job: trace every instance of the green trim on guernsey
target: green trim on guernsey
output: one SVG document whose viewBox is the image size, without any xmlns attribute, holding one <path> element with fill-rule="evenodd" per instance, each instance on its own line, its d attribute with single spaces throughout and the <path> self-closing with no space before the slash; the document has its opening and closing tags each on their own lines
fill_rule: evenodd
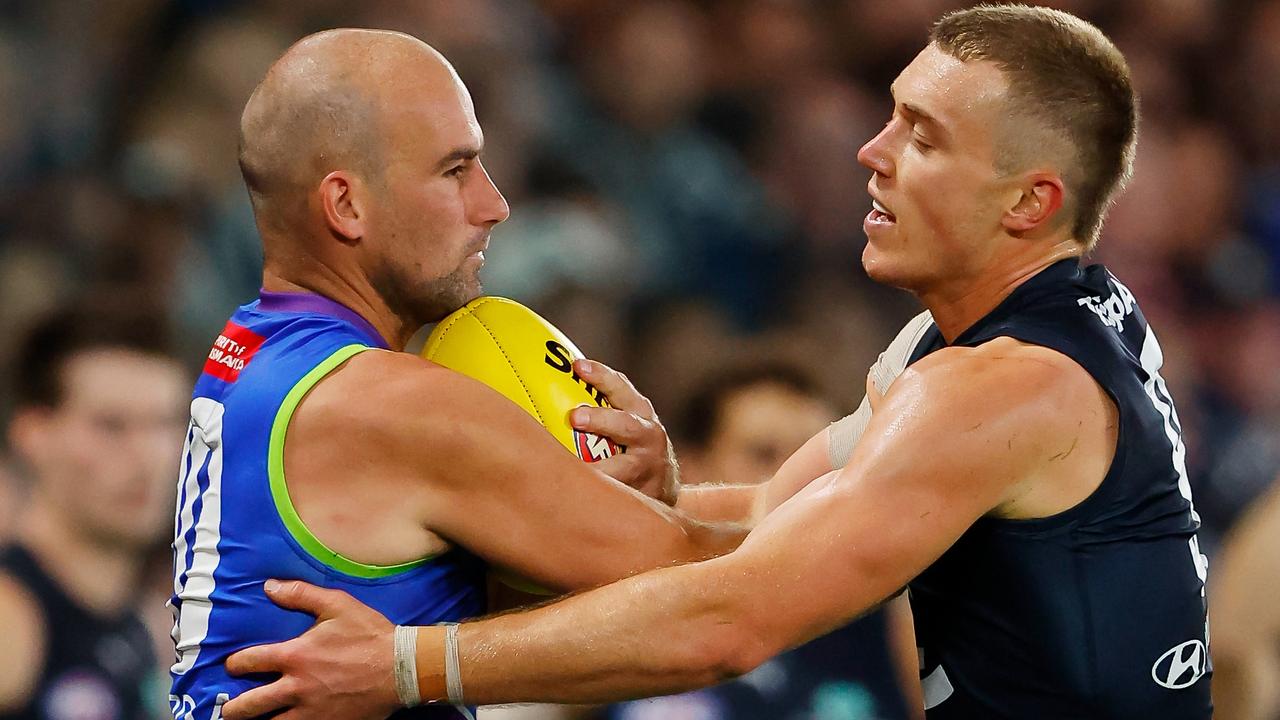
<svg viewBox="0 0 1280 720">
<path fill-rule="evenodd" d="M 399 564 L 386 566 L 364 564 L 350 559 L 330 549 L 311 533 L 298 514 L 289 496 L 284 473 L 284 447 L 287 428 L 294 413 L 304 397 L 318 382 L 340 365 L 355 355 L 373 348 L 353 343 L 338 349 L 299 380 L 289 392 L 277 412 L 270 434 L 268 458 L 268 471 L 271 494 L 277 511 L 289 533 L 308 554 L 327 567 L 348 575 L 364 578 L 380 578 L 395 575 L 421 566 L 431 560 L 434 556 Z"/>
</svg>

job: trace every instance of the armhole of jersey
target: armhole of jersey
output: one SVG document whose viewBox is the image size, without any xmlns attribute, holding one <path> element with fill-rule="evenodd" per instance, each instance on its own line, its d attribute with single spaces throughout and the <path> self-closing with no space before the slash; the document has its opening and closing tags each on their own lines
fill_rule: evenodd
<svg viewBox="0 0 1280 720">
<path fill-rule="evenodd" d="M 287 428 L 295 411 L 307 393 L 321 380 L 340 365 L 359 353 L 373 348 L 353 343 L 338 349 L 309 372 L 291 388 L 277 412 L 271 429 L 268 456 L 268 470 L 270 489 L 276 510 L 289 534 L 307 554 L 327 568 L 349 575 L 362 578 L 382 578 L 405 572 L 421 566 L 437 556 L 432 556 L 400 564 L 383 566 L 357 562 L 330 549 L 307 528 L 294 507 L 288 492 L 284 471 L 284 447 Z"/>
<path fill-rule="evenodd" d="M 1084 360 L 1084 355 L 1073 341 L 1057 334 L 1017 329 L 1007 329 L 1000 334 L 992 336 L 988 341 L 997 337 L 1005 337 L 1051 350 L 1066 357 L 1083 370 L 1100 387 L 1116 408 L 1118 425 L 1115 452 L 1108 468 L 1097 488 L 1075 505 L 1048 516 L 1029 518 L 1006 518 L 982 517 L 983 522 L 1011 529 L 1023 529 L 1029 531 L 1055 531 L 1066 527 L 1093 511 L 1096 506 L 1106 502 L 1114 479 L 1122 474 L 1127 462 L 1126 431 L 1130 422 L 1120 398 L 1110 384 L 1105 370 Z"/>
</svg>

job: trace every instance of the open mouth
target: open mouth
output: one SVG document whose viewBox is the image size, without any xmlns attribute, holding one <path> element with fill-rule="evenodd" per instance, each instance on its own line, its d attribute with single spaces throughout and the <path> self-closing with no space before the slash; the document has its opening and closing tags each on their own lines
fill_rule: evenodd
<svg viewBox="0 0 1280 720">
<path fill-rule="evenodd" d="M 896 222 L 896 216 L 890 212 L 878 201 L 873 198 L 872 203 L 872 209 L 867 219 L 874 223 L 891 223 Z"/>
</svg>

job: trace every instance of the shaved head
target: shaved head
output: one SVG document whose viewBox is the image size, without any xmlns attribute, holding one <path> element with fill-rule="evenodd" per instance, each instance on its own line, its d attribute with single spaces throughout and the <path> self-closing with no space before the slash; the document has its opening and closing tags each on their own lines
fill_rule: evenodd
<svg viewBox="0 0 1280 720">
<path fill-rule="evenodd" d="M 264 287 L 307 290 L 370 308 L 371 313 L 386 315 L 393 334 L 404 339 L 424 323 L 435 321 L 480 294 L 479 272 L 491 228 L 509 215 L 506 203 L 481 164 L 483 137 L 469 92 L 447 60 L 424 42 L 401 33 L 375 30 L 337 29 L 314 34 L 297 42 L 274 64 L 248 101 L 241 118 L 239 161 L 251 199 L 264 250 Z"/>
<path fill-rule="evenodd" d="M 239 163 L 259 220 L 283 230 L 304 204 L 305 194 L 331 170 L 348 169 L 376 187 L 383 182 L 388 127 L 384 110 L 389 96 L 407 71 L 430 80 L 461 83 L 445 58 L 424 42 L 402 33 L 381 30 L 337 29 L 313 34 L 294 44 L 271 68 L 249 99 L 241 117 Z"/>
</svg>

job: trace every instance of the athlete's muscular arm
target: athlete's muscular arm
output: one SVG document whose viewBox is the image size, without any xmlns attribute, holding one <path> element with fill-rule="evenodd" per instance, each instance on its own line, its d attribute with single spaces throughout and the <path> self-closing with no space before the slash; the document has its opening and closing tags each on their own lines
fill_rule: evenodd
<svg viewBox="0 0 1280 720">
<path fill-rule="evenodd" d="M 1012 499 L 1052 461 L 1058 472 L 1079 473 L 1084 450 L 1070 451 L 1085 433 L 1104 423 L 1106 400 L 1083 370 L 1053 352 L 995 342 L 996 348 L 942 350 L 917 364 L 893 385 L 846 468 L 813 482 L 763 520 L 738 550 L 717 559 L 649 572 L 537 610 L 464 625 L 460 630 L 462 679 L 468 703 L 492 703 L 512 701 L 598 702 L 681 691 L 744 673 L 771 656 L 839 626 L 878 605 L 939 556 L 978 518 Z M 291 704 L 297 717 L 367 717 L 395 704 L 386 688 L 356 690 L 345 686 L 341 673 L 329 673 L 323 659 L 335 651 L 356 652 L 336 620 L 282 646 L 244 651 L 237 668 L 284 673 L 289 682 L 252 690 L 224 707 L 227 720 L 247 717 Z M 443 630 L 420 628 L 418 665 L 423 697 L 444 697 Z M 292 584 L 281 596 L 292 604 L 326 606 L 332 616 L 365 623 L 369 610 L 315 589 Z M 377 656 L 390 674 L 388 626 L 370 633 L 363 657 Z M 335 699 L 340 688 L 351 692 Z"/>
<path fill-rule="evenodd" d="M 752 485 L 713 485 L 681 487 L 676 508 L 694 517 L 707 521 L 733 522 L 753 527 L 770 511 L 810 482 L 832 470 L 829 453 L 829 431 L 824 429 L 809 440 L 784 463 L 769 481 Z"/>
<path fill-rule="evenodd" d="M 660 570 L 527 614 L 505 616 L 462 628 L 463 683 L 471 700 L 484 703 L 512 700 L 599 701 L 679 691 L 744 673 L 771 656 L 851 620 L 890 596 L 943 553 L 975 520 L 1009 500 L 1053 458 L 1068 458 L 1084 418 L 1102 419 L 1091 378 L 1056 353 L 1030 348 L 992 363 L 991 351 L 941 351 L 904 375 L 893 387 L 846 468 L 808 487 L 764 520 L 737 552 L 708 562 Z M 438 630 L 420 630 L 424 689 L 434 695 L 442 689 Z"/>
<path fill-rule="evenodd" d="M 788 459 L 770 481 L 754 485 L 727 485 L 681 488 L 677 507 L 695 517 L 710 521 L 731 521 L 753 526 L 766 514 L 776 508 L 813 480 L 846 464 L 854 447 L 866 428 L 877 402 L 905 369 L 912 352 L 932 322 L 932 316 L 926 311 L 916 316 L 903 327 L 869 370 L 866 380 L 866 394 L 855 412 L 818 433 Z"/>
<path fill-rule="evenodd" d="M 604 475 L 564 450 L 532 417 L 493 390 L 465 376 L 408 355 L 366 351 L 317 386 L 296 415 L 288 438 L 316 444 L 344 437 L 353 439 L 340 447 L 344 467 L 358 469 L 361 493 L 367 497 L 383 496 L 405 510 L 388 509 L 465 548 L 494 564 L 556 591 L 589 588 L 651 568 L 710 557 L 735 548 L 744 531 L 694 522 L 659 502 Z M 351 503 L 350 488 L 331 490 L 328 496 Z M 304 452 L 293 456 L 300 464 L 309 461 Z M 286 464 L 291 460 L 286 442 Z"/>
<path fill-rule="evenodd" d="M 1245 515 L 1233 530 L 1220 553 L 1210 592 L 1212 644 L 1214 662 L 1213 693 L 1216 717 L 1222 720 L 1262 720 L 1275 718 L 1280 710 L 1280 610 L 1275 599 L 1280 592 L 1280 559 L 1275 550 L 1280 541 L 1280 484 Z"/>
</svg>

